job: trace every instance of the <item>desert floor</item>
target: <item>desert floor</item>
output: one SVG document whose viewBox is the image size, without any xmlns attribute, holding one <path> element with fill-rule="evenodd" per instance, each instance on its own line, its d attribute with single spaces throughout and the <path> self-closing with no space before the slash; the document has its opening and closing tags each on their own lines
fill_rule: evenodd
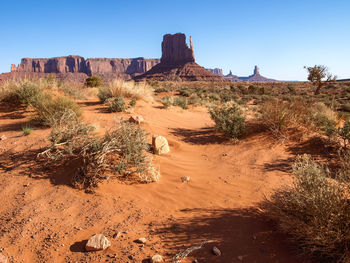
<svg viewBox="0 0 350 263">
<path fill-rule="evenodd" d="M 8 138 L 0 142 L 0 247 L 12 262 L 147 262 L 148 257 L 160 253 L 167 262 L 173 262 L 173 256 L 187 248 L 208 241 L 213 241 L 192 253 L 181 262 L 188 263 L 196 259 L 200 262 L 309 262 L 288 241 L 288 236 L 280 233 L 274 224 L 263 217 L 257 205 L 275 189 L 286 183 L 291 183 L 290 166 L 297 153 L 307 152 L 303 144 L 282 144 L 274 140 L 257 125 L 250 123 L 248 134 L 237 143 L 226 139 L 213 129 L 214 124 L 205 108 L 200 107 L 184 110 L 178 107 L 163 109 L 161 103 L 138 102 L 134 114 L 141 114 L 146 122 L 141 126 L 149 132 L 150 143 L 152 134 L 164 135 L 169 141 L 171 153 L 154 157 L 154 163 L 161 171 L 160 182 L 148 184 L 138 184 L 116 178 L 101 183 L 93 195 L 71 187 L 71 178 L 74 173 L 74 167 L 55 168 L 45 166 L 35 160 L 36 155 L 48 142 L 49 129 L 36 129 L 28 136 L 22 136 L 22 126 L 28 122 L 28 113 L 23 109 L 10 109 L 4 105 L 0 105 L 0 133 Z M 96 98 L 79 102 L 84 111 L 84 120 L 99 127 L 98 132 L 102 134 L 121 117 L 127 118 L 130 114 L 118 114 L 106 113 Z M 99 252 L 84 252 L 84 243 L 94 233 L 104 233 L 113 244 L 107 250 Z M 223 256 L 214 256 L 211 251 L 215 244 L 221 251 Z M 143 236 L 149 241 L 143 246 L 133 241 Z M 190 176 L 190 182 L 181 182 L 184 176 Z M 118 232 L 123 233 L 116 238 Z"/>
</svg>

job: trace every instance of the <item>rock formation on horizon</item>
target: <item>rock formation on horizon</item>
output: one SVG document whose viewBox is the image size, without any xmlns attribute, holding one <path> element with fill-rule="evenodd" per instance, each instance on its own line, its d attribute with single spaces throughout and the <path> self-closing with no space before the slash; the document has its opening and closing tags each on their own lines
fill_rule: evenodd
<svg viewBox="0 0 350 263">
<path fill-rule="evenodd" d="M 277 80 L 266 78 L 260 75 L 260 70 L 258 66 L 256 66 L 255 65 L 253 74 L 247 77 L 240 77 L 236 75 L 233 75 L 231 69 L 229 74 L 224 76 L 225 79 L 236 82 L 242 81 L 261 82 L 273 82 L 277 81 Z M 222 69 L 214 68 L 216 69 L 206 69 L 209 71 L 219 76 L 222 76 Z M 221 71 L 221 75 L 220 73 Z"/>
<path fill-rule="evenodd" d="M 31 77 L 34 76 L 42 77 L 49 73 L 50 74 L 54 73 L 60 78 L 64 78 L 69 77 L 83 82 L 87 76 L 95 75 L 100 77 L 105 80 L 111 80 L 115 78 L 129 79 L 133 77 L 144 73 L 160 62 L 160 59 L 146 59 L 141 57 L 139 58 L 128 59 L 116 58 L 90 58 L 86 59 L 80 56 L 74 56 L 70 55 L 70 56 L 47 58 L 23 58 L 18 66 L 11 64 L 11 73 L 14 77 L 27 76 Z"/>
<path fill-rule="evenodd" d="M 222 81 L 222 78 L 212 73 L 195 63 L 195 59 L 193 47 L 192 37 L 190 37 L 190 48 L 186 43 L 186 35 L 181 33 L 175 34 L 167 34 L 163 36 L 162 47 L 162 53 L 161 62 L 145 73 L 134 78 L 136 81 L 145 80 L 172 80 L 197 81 L 201 80 L 205 81 L 207 80 L 211 81 L 215 80 Z"/>
<path fill-rule="evenodd" d="M 215 69 L 207 68 L 205 69 L 212 73 L 219 76 L 224 76 L 223 74 L 223 70 L 219 68 L 213 68 Z"/>
</svg>

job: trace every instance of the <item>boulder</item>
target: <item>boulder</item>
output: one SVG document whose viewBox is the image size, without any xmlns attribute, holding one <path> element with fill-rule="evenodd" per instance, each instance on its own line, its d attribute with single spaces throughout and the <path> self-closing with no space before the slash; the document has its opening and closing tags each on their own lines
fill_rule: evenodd
<svg viewBox="0 0 350 263">
<path fill-rule="evenodd" d="M 147 240 L 146 238 L 142 237 L 134 241 L 137 243 L 142 244 L 146 244 Z"/>
<path fill-rule="evenodd" d="M 152 263 L 159 263 L 163 262 L 163 259 L 161 255 L 157 254 L 153 256 L 152 255 L 151 262 Z"/>
<path fill-rule="evenodd" d="M 158 135 L 153 135 L 152 138 L 152 143 L 154 154 L 158 154 L 158 155 L 162 154 L 166 154 L 166 153 L 170 152 L 170 150 L 167 139 L 165 137 Z"/>
<path fill-rule="evenodd" d="M 221 256 L 221 252 L 215 245 L 212 250 L 213 254 L 217 256 Z"/>
<path fill-rule="evenodd" d="M 129 122 L 133 123 L 140 124 L 144 122 L 144 118 L 140 115 L 134 115 L 129 118 Z"/>
<path fill-rule="evenodd" d="M 111 245 L 110 241 L 102 234 L 95 234 L 89 239 L 85 247 L 86 249 L 86 251 L 96 251 L 103 250 L 107 248 Z"/>
</svg>

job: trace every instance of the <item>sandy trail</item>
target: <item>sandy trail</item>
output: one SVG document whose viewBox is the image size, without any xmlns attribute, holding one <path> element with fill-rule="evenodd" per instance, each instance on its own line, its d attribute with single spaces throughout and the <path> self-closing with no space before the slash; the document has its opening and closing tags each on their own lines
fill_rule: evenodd
<svg viewBox="0 0 350 263">
<path fill-rule="evenodd" d="M 36 130 L 27 137 L 21 136 L 21 126 L 27 122 L 23 108 L 16 111 L 0 108 L 2 133 L 8 138 L 0 143 L 0 197 L 2 201 L 0 208 L 0 246 L 13 262 L 139 262 L 156 253 L 161 253 L 169 263 L 173 256 L 189 247 L 208 240 L 216 241 L 191 254 L 183 263 L 197 259 L 201 262 L 305 262 L 304 258 L 297 257 L 286 241 L 286 237 L 277 232 L 272 225 L 259 215 L 255 208 L 263 197 L 290 180 L 287 169 L 293 157 L 284 147 L 273 142 L 267 134 L 253 131 L 238 143 L 228 141 L 213 130 L 213 123 L 204 107 L 185 110 L 179 108 L 163 109 L 158 102 L 150 103 L 138 102 L 134 114 L 141 114 L 147 122 L 141 126 L 150 133 L 165 136 L 169 142 L 171 151 L 168 155 L 154 156 L 154 164 L 160 167 L 162 177 L 158 183 L 146 184 L 126 184 L 114 179 L 102 183 L 94 194 L 88 194 L 70 187 L 69 180 L 75 170 L 71 167 L 54 170 L 36 163 L 33 159 L 38 150 L 45 145 L 49 130 Z M 115 119 L 122 117 L 126 118 L 129 114 L 117 114 L 103 113 L 101 105 L 92 100 L 83 103 L 85 121 L 99 125 L 101 133 L 113 125 Z M 112 242 L 112 246 L 104 252 L 86 253 L 83 249 L 84 244 L 91 235 L 98 232 L 104 233 Z M 132 241 L 142 236 L 149 240 L 143 248 Z M 221 257 L 212 256 L 211 249 L 214 244 L 223 252 Z M 180 178 L 189 175 L 190 182 L 183 183 Z M 123 232 L 122 237 L 112 238 L 118 232 Z"/>
</svg>

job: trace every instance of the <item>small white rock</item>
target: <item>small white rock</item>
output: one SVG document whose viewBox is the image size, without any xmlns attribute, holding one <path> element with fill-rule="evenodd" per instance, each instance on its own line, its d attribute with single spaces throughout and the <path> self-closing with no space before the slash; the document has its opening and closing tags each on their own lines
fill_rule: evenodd
<svg viewBox="0 0 350 263">
<path fill-rule="evenodd" d="M 85 247 L 87 251 L 96 251 L 103 250 L 107 248 L 111 245 L 110 241 L 102 234 L 95 234 L 89 239 Z"/>
<path fill-rule="evenodd" d="M 165 154 L 169 152 L 170 152 L 170 150 L 168 142 L 166 138 L 162 136 L 157 135 L 153 135 L 152 138 L 152 144 L 154 152 L 154 153 L 159 155 L 161 154 Z"/>
<path fill-rule="evenodd" d="M 220 256 L 221 256 L 221 252 L 215 245 L 212 250 L 212 252 L 215 254 L 213 255 Z"/>
<path fill-rule="evenodd" d="M 190 177 L 188 176 L 184 176 L 186 177 L 181 177 L 181 181 L 184 182 L 189 182 L 190 181 Z"/>
<path fill-rule="evenodd" d="M 157 254 L 153 256 L 152 255 L 151 262 L 152 263 L 159 263 L 163 262 L 163 259 L 161 255 Z"/>
<path fill-rule="evenodd" d="M 7 256 L 6 256 L 2 253 L 0 251 L 0 263 L 8 263 L 8 260 Z"/>
<path fill-rule="evenodd" d="M 8 139 L 7 138 L 5 135 L 1 135 L 0 137 L 0 141 Z"/>
<path fill-rule="evenodd" d="M 140 115 L 134 115 L 129 118 L 129 122 L 133 123 L 140 124 L 144 122 L 144 118 Z"/>
<path fill-rule="evenodd" d="M 238 260 L 242 261 L 243 260 L 243 256 L 238 256 L 238 258 L 237 256 Z"/>
</svg>

